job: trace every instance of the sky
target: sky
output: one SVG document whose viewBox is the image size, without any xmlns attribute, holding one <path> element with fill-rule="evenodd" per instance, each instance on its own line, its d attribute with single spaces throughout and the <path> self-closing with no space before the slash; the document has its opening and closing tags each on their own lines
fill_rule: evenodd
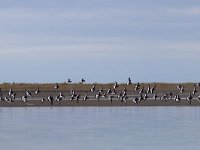
<svg viewBox="0 0 200 150">
<path fill-rule="evenodd" d="M 126 83 L 129 76 L 133 82 L 200 82 L 200 71 L 199 67 L 200 47 L 200 0 L 169 0 L 165 1 L 161 0 L 95 0 L 0 0 L 0 67 L 1 71 L 0 79 L 0 83 L 9 82 L 27 82 L 31 83 L 64 82 L 69 78 L 74 82 L 78 82 L 83 78 L 90 83 L 104 83 L 117 81 Z"/>
</svg>

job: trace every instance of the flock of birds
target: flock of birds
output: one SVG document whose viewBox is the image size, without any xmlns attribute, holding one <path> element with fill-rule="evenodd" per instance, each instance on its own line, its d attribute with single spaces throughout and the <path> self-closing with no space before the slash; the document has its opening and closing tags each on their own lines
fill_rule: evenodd
<svg viewBox="0 0 200 150">
<path fill-rule="evenodd" d="M 189 91 L 185 91 L 185 87 L 182 85 L 177 85 L 175 93 L 171 92 L 160 92 L 158 95 L 158 91 L 156 88 L 156 84 L 152 86 L 149 83 L 146 90 L 139 82 L 134 84 L 134 82 L 133 84 L 130 77 L 129 77 L 125 87 L 124 87 L 122 91 L 118 89 L 120 85 L 115 81 L 112 88 L 106 89 L 100 88 L 99 91 L 96 87 L 96 84 L 92 85 L 91 84 L 91 89 L 89 91 L 85 91 L 85 95 L 82 95 L 73 89 L 70 90 L 68 94 L 64 95 L 62 90 L 59 91 L 60 86 L 57 82 L 52 89 L 56 90 L 57 94 L 56 96 L 52 96 L 51 94 L 46 97 L 41 97 L 40 95 L 41 101 L 41 103 L 48 102 L 52 105 L 56 102 L 60 104 L 62 100 L 76 101 L 78 104 L 80 100 L 86 101 L 87 100 L 97 100 L 98 103 L 101 99 L 108 100 L 109 100 L 112 104 L 113 100 L 117 100 L 121 102 L 126 104 L 127 100 L 131 100 L 133 103 L 137 104 L 141 102 L 149 99 L 150 100 L 155 100 L 166 101 L 173 100 L 177 102 L 181 102 L 180 101 L 186 99 L 191 105 L 192 99 L 197 100 L 200 102 L 200 95 L 197 95 L 198 89 L 199 87 L 200 89 L 200 83 L 195 84 L 193 90 L 188 92 Z M 5 101 L 9 103 L 13 103 L 16 100 L 21 100 L 28 105 L 32 104 L 28 102 L 29 98 L 33 100 L 33 92 L 34 92 L 34 95 L 39 95 L 41 92 L 39 87 L 38 85 L 36 91 L 29 91 L 25 90 L 25 93 L 21 96 L 17 98 L 17 92 L 15 92 L 11 87 L 6 93 L 8 94 L 1 94 L 3 93 L 0 87 L 0 101 Z M 127 86 L 132 86 L 134 87 L 134 91 L 127 90 Z M 86 80 L 82 79 L 81 78 L 81 83 L 84 84 Z M 69 79 L 68 78 L 68 83 L 72 83 L 73 82 Z M 182 97 L 181 98 L 181 94 L 186 96 Z M 37 96 L 37 100 L 38 98 L 40 96 Z"/>
</svg>

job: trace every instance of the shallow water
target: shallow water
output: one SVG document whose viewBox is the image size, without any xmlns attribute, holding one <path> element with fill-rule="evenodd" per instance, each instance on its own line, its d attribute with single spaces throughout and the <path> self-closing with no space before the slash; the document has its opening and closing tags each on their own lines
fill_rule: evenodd
<svg viewBox="0 0 200 150">
<path fill-rule="evenodd" d="M 19 149 L 22 150 L 36 150 L 40 149 L 57 150 L 55 149 L 64 150 L 68 149 L 75 150 L 123 150 L 121 149 L 130 150 L 134 149 L 147 150 L 154 150 L 159 149 L 166 150 L 170 149 L 179 150 L 186 149 L 191 150 L 199 149 L 200 145 L 199 138 L 200 140 L 200 107 L 61 107 L 44 108 L 38 107 L 40 108 L 0 108 L 0 149 L 7 150 Z"/>
</svg>

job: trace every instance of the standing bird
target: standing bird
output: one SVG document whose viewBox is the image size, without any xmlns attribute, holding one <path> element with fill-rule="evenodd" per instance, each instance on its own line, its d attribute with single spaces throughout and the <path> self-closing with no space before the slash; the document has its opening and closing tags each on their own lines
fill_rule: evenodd
<svg viewBox="0 0 200 150">
<path fill-rule="evenodd" d="M 200 83 L 197 83 L 196 86 L 199 87 L 200 87 Z"/>
<path fill-rule="evenodd" d="M 155 90 L 156 86 L 155 84 L 150 90 L 151 94 L 153 94 Z"/>
<path fill-rule="evenodd" d="M 120 86 L 118 84 L 116 80 L 114 85 L 113 88 L 114 89 L 115 89 Z"/>
<path fill-rule="evenodd" d="M 150 93 L 151 89 L 150 84 L 148 84 L 147 91 L 147 93 Z"/>
<path fill-rule="evenodd" d="M 192 94 L 195 95 L 197 91 L 196 88 L 194 88 Z"/>
<path fill-rule="evenodd" d="M 27 102 L 27 95 L 25 95 L 21 97 L 21 100 L 25 102 L 26 104 Z"/>
<path fill-rule="evenodd" d="M 144 85 L 141 90 L 140 88 L 139 94 L 145 93 L 144 92 Z"/>
<path fill-rule="evenodd" d="M 94 92 L 96 88 L 96 86 L 94 84 L 90 90 L 92 92 Z"/>
<path fill-rule="evenodd" d="M 41 103 L 45 103 L 43 102 L 47 99 L 43 98 L 41 99 Z"/>
<path fill-rule="evenodd" d="M 110 103 L 112 103 L 114 96 L 109 96 Z"/>
<path fill-rule="evenodd" d="M 49 104 L 53 105 L 53 97 L 51 95 L 47 97 L 47 100 L 51 103 Z"/>
<path fill-rule="evenodd" d="M 133 100 L 134 103 L 137 104 L 139 103 L 139 101 L 138 97 L 135 97 Z"/>
<path fill-rule="evenodd" d="M 195 98 L 200 102 L 200 95 Z"/>
<path fill-rule="evenodd" d="M 89 99 L 88 97 L 88 94 L 86 92 L 86 94 L 83 98 L 84 102 L 85 101 Z"/>
<path fill-rule="evenodd" d="M 116 93 L 115 89 L 113 89 L 111 93 L 113 95 L 117 94 Z"/>
<path fill-rule="evenodd" d="M 4 100 L 9 103 L 11 103 L 12 102 L 10 98 L 9 100 L 9 98 L 5 96 Z"/>
<path fill-rule="evenodd" d="M 84 83 L 85 81 L 86 80 L 82 78 L 81 81 L 81 83 Z"/>
<path fill-rule="evenodd" d="M 157 100 L 158 97 L 157 92 L 153 95 L 153 99 L 156 100 Z"/>
<path fill-rule="evenodd" d="M 188 94 L 190 95 L 186 98 L 189 102 L 191 105 L 191 101 L 193 97 L 192 98 L 191 93 Z"/>
<path fill-rule="evenodd" d="M 178 95 L 180 94 L 176 94 L 174 98 L 174 99 L 176 102 L 180 102 L 181 100 L 180 96 Z"/>
<path fill-rule="evenodd" d="M 76 90 L 72 89 L 71 88 L 70 95 L 75 95 L 75 91 Z"/>
<path fill-rule="evenodd" d="M 59 102 L 63 99 L 59 96 L 56 96 L 55 99 L 58 103 L 59 104 L 61 103 Z"/>
<path fill-rule="evenodd" d="M 13 91 L 12 88 L 10 88 L 8 94 L 10 96 L 15 93 Z"/>
<path fill-rule="evenodd" d="M 59 92 L 59 98 L 64 99 L 62 98 L 66 98 L 65 97 L 62 92 Z"/>
<path fill-rule="evenodd" d="M 139 90 L 140 87 L 140 83 L 138 82 L 135 86 L 135 91 Z"/>
<path fill-rule="evenodd" d="M 71 83 L 72 82 L 69 78 L 68 81 L 68 83 Z"/>
<path fill-rule="evenodd" d="M 184 86 L 182 85 L 177 85 L 177 89 L 181 91 L 179 92 L 182 93 L 184 92 Z"/>
<path fill-rule="evenodd" d="M 149 98 L 146 92 L 144 95 L 144 99 L 142 100 L 147 100 Z"/>
<path fill-rule="evenodd" d="M 54 89 L 58 89 L 59 87 L 58 83 L 55 83 L 54 88 Z"/>
<path fill-rule="evenodd" d="M 101 96 L 99 91 L 95 96 L 95 97 L 98 101 L 99 103 L 100 96 Z"/>
<path fill-rule="evenodd" d="M 77 104 L 79 102 L 80 94 L 78 94 L 75 99 L 76 99 Z"/>
<path fill-rule="evenodd" d="M 128 98 L 128 96 L 123 96 L 122 99 L 126 105 Z"/>
<path fill-rule="evenodd" d="M 11 99 L 12 100 L 10 101 L 15 100 L 16 93 L 13 92 L 12 88 L 10 88 L 8 94 Z"/>
<path fill-rule="evenodd" d="M 40 92 L 39 85 L 37 85 L 37 91 L 36 89 L 35 94 L 39 94 Z"/>
<path fill-rule="evenodd" d="M 129 76 L 127 84 L 128 85 L 132 84 L 131 79 Z"/>
<path fill-rule="evenodd" d="M 110 87 L 107 91 L 107 94 L 111 94 L 112 90 L 111 92 L 111 88 Z"/>
<path fill-rule="evenodd" d="M 32 98 L 32 94 L 30 92 L 26 91 L 26 96 L 30 97 L 31 98 Z"/>
</svg>

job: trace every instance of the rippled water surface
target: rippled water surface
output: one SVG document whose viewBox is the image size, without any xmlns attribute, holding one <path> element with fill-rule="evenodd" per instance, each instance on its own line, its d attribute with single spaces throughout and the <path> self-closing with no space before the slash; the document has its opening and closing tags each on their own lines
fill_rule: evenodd
<svg viewBox="0 0 200 150">
<path fill-rule="evenodd" d="M 41 108 L 0 108 L 0 149 L 5 150 L 11 150 L 15 149 L 24 150 L 36 150 L 40 149 L 57 150 L 64 150 L 68 149 L 75 150 L 129 150 L 135 149 L 146 150 L 154 150 L 158 149 L 167 150 L 171 149 L 176 150 L 188 149 L 189 150 L 199 150 L 200 144 L 200 107 L 61 107 L 45 108 L 39 107 Z"/>
</svg>

